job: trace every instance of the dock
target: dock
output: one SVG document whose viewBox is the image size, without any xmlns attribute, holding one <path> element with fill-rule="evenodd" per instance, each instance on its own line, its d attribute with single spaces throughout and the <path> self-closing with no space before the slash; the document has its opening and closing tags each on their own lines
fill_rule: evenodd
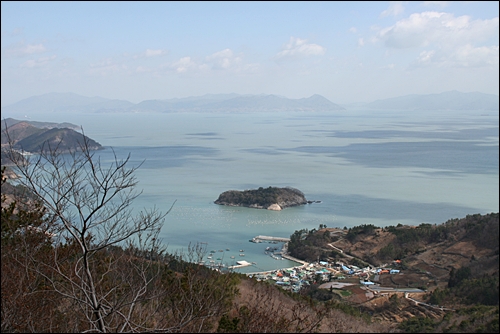
<svg viewBox="0 0 500 334">
<path fill-rule="evenodd" d="M 270 241 L 285 242 L 289 242 L 290 240 L 290 238 L 277 237 L 269 236 L 265 236 L 259 235 L 255 237 L 250 241 L 257 243 L 264 241 Z"/>
</svg>

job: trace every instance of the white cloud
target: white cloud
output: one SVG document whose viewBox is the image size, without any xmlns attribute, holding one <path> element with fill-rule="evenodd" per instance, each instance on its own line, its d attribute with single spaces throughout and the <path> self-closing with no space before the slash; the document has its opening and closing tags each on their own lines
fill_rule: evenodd
<svg viewBox="0 0 500 334">
<path fill-rule="evenodd" d="M 498 66 L 498 44 L 492 46 L 498 39 L 499 21 L 498 17 L 491 19 L 478 19 L 474 20 L 469 16 L 465 15 L 456 17 L 451 13 L 429 11 L 412 14 L 407 18 L 400 20 L 390 27 L 380 29 L 375 40 L 383 42 L 386 47 L 397 49 L 421 49 L 412 66 L 416 67 L 434 65 L 452 67 L 467 67 Z M 485 42 L 491 42 L 489 46 L 484 45 Z"/>
<path fill-rule="evenodd" d="M 469 44 L 457 48 L 453 53 L 448 54 L 440 50 L 422 51 L 416 60 L 411 66 L 414 67 L 419 67 L 431 65 L 435 65 L 441 67 L 494 67 L 498 68 L 499 64 L 499 46 L 490 46 L 474 47 Z"/>
<path fill-rule="evenodd" d="M 358 30 L 354 27 L 352 27 L 348 30 L 352 33 L 356 33 L 357 31 Z"/>
<path fill-rule="evenodd" d="M 92 68 L 97 68 L 110 67 L 115 66 L 111 58 L 106 58 L 108 59 L 104 59 L 99 62 L 95 63 L 91 63 L 89 66 Z"/>
<path fill-rule="evenodd" d="M 365 42 L 363 38 L 359 38 L 358 41 L 358 46 L 364 46 L 365 44 Z"/>
<path fill-rule="evenodd" d="M 396 16 L 404 12 L 404 8 L 402 2 L 400 1 L 391 1 L 387 10 L 384 10 L 380 15 L 380 17 L 392 16 Z"/>
<path fill-rule="evenodd" d="M 14 37 L 22 35 L 24 32 L 24 28 L 22 27 L 17 27 L 10 31 L 8 31 L 2 30 L 1 35 L 1 37 Z"/>
<path fill-rule="evenodd" d="M 216 52 L 209 56 L 205 57 L 204 61 L 197 61 L 188 56 L 184 57 L 173 63 L 165 66 L 171 69 L 178 73 L 201 72 L 207 72 L 211 70 L 226 71 L 234 73 L 247 72 L 254 72 L 259 67 L 258 64 L 245 64 L 241 55 L 235 55 L 231 49 L 227 48 L 226 49 Z"/>
<path fill-rule="evenodd" d="M 317 55 L 323 55 L 327 49 L 317 44 L 307 43 L 307 40 L 293 37 L 291 37 L 289 41 L 275 57 L 275 59 L 299 57 Z"/>
<path fill-rule="evenodd" d="M 392 63 L 390 64 L 388 64 L 382 67 L 382 69 L 387 69 L 392 70 L 394 69 L 396 65 Z"/>
<path fill-rule="evenodd" d="M 431 62 L 436 52 L 433 50 L 429 51 L 422 51 L 417 59 L 417 63 L 420 64 L 427 64 Z"/>
<path fill-rule="evenodd" d="M 417 13 L 410 15 L 410 17 L 399 21 L 392 26 L 380 30 L 377 36 L 379 40 L 382 40 L 386 46 L 396 48 L 405 48 L 426 46 L 432 43 L 437 43 L 441 45 L 449 45 L 483 41 L 494 36 L 494 34 L 498 34 L 498 17 L 488 20 L 472 20 L 468 15 L 457 17 L 449 13 L 428 11 L 428 12 Z"/>
<path fill-rule="evenodd" d="M 16 44 L 9 47 L 4 51 L 5 55 L 9 57 L 21 57 L 39 53 L 42 53 L 46 51 L 46 47 L 42 44 L 29 44 L 20 43 Z"/>
<path fill-rule="evenodd" d="M 127 69 L 126 65 L 121 65 L 117 63 L 110 58 L 106 58 L 96 63 L 92 63 L 89 65 L 90 69 L 90 73 L 95 74 L 106 75 L 112 73 L 116 73 Z"/>
<path fill-rule="evenodd" d="M 171 69 L 172 68 L 178 73 L 184 73 L 188 71 L 189 70 L 198 69 L 199 65 L 191 59 L 192 58 L 188 56 L 180 59 L 176 62 L 171 65 Z"/>
<path fill-rule="evenodd" d="M 162 50 L 160 49 L 156 50 L 150 49 L 146 49 L 145 51 L 139 54 L 132 57 L 133 59 L 137 59 L 146 57 L 147 58 L 165 55 L 169 52 L 166 50 Z"/>
<path fill-rule="evenodd" d="M 232 50 L 228 49 L 224 49 L 224 50 L 217 52 L 206 58 L 207 62 L 211 65 L 212 68 L 217 69 L 235 69 L 242 63 L 242 57 L 234 56 Z"/>
<path fill-rule="evenodd" d="M 27 46 L 23 48 L 22 51 L 23 52 L 26 54 L 41 53 L 46 51 L 46 48 L 42 45 L 44 44 L 39 44 L 35 45 L 25 45 Z"/>
<path fill-rule="evenodd" d="M 45 66 L 47 64 L 51 61 L 56 59 L 56 55 L 52 55 L 54 56 L 39 58 L 35 60 L 28 60 L 24 62 L 21 64 L 20 65 L 21 68 L 32 68 Z"/>
<path fill-rule="evenodd" d="M 474 67 L 493 66 L 498 67 L 499 63 L 499 46 L 494 46 L 486 47 L 488 46 L 476 47 L 468 44 L 459 48 L 458 48 L 454 54 L 449 60 L 450 65 L 460 67 Z"/>
<path fill-rule="evenodd" d="M 164 50 L 157 50 L 147 49 L 145 52 L 145 56 L 148 57 L 158 56 L 166 54 L 166 51 Z"/>
</svg>

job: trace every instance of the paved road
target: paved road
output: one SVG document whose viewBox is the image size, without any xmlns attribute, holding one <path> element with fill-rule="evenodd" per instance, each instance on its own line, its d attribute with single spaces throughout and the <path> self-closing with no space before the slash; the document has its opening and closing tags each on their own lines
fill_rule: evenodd
<svg viewBox="0 0 500 334">
<path fill-rule="evenodd" d="M 335 246 L 334 247 L 331 243 L 327 245 L 329 246 L 336 250 L 342 254 L 346 257 L 348 258 L 352 258 L 354 257 L 343 252 L 343 250 Z"/>
<path fill-rule="evenodd" d="M 450 308 L 446 308 L 442 306 L 428 304 L 414 299 L 408 296 L 408 293 L 405 293 L 405 298 L 414 302 L 418 305 L 418 304 L 433 308 L 438 309 L 443 311 L 444 310 L 455 311 L 455 310 Z"/>
</svg>

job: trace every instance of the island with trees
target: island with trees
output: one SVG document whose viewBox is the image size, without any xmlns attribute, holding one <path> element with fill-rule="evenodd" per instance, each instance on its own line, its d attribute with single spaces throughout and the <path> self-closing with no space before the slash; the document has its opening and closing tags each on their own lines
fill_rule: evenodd
<svg viewBox="0 0 500 334">
<path fill-rule="evenodd" d="M 313 202 L 311 201 L 307 201 L 304 194 L 300 190 L 290 187 L 286 187 L 282 188 L 269 186 L 268 188 L 259 187 L 258 189 L 240 191 L 236 190 L 231 190 L 223 192 L 216 201 L 214 201 L 215 204 L 232 206 L 241 206 L 253 208 L 265 209 L 279 211 L 287 207 L 297 206 Z"/>
</svg>

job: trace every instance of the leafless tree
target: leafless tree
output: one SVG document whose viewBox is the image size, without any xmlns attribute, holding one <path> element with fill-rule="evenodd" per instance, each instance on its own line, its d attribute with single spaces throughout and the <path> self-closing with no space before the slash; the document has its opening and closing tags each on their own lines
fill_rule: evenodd
<svg viewBox="0 0 500 334">
<path fill-rule="evenodd" d="M 107 332 L 112 331 L 133 331 L 141 329 L 141 324 L 134 322 L 134 313 L 139 302 L 153 298 L 150 287 L 160 278 L 161 270 L 159 263 L 165 251 L 158 237 L 165 217 L 172 209 L 173 203 L 166 213 L 162 213 L 155 208 L 134 213 L 132 203 L 140 193 L 135 190 L 137 183 L 134 173 L 138 167 L 128 168 L 129 156 L 121 161 L 114 153 L 114 161 L 106 165 L 94 156 L 95 152 L 90 150 L 87 137 L 83 136 L 79 148 L 71 153 L 61 154 L 56 147 L 43 147 L 38 154 L 21 157 L 10 143 L 7 154 L 20 178 L 16 182 L 27 187 L 40 199 L 46 211 L 50 227 L 54 247 L 52 262 L 43 264 L 46 268 L 40 269 L 41 263 L 33 263 L 30 269 L 42 275 L 51 283 L 53 290 L 72 301 L 85 317 L 87 331 Z M 128 251 L 111 252 L 113 245 Z M 146 262 L 145 254 L 149 255 Z"/>
<path fill-rule="evenodd" d="M 322 322 L 328 314 L 328 310 L 320 305 L 316 305 L 301 298 L 294 299 L 284 293 L 280 288 L 266 283 L 249 280 L 241 284 L 241 288 L 245 291 L 243 298 L 238 297 L 235 302 L 232 310 L 225 318 L 225 322 L 221 322 L 219 328 L 219 332 L 267 333 L 303 333 L 316 332 Z"/>
</svg>

